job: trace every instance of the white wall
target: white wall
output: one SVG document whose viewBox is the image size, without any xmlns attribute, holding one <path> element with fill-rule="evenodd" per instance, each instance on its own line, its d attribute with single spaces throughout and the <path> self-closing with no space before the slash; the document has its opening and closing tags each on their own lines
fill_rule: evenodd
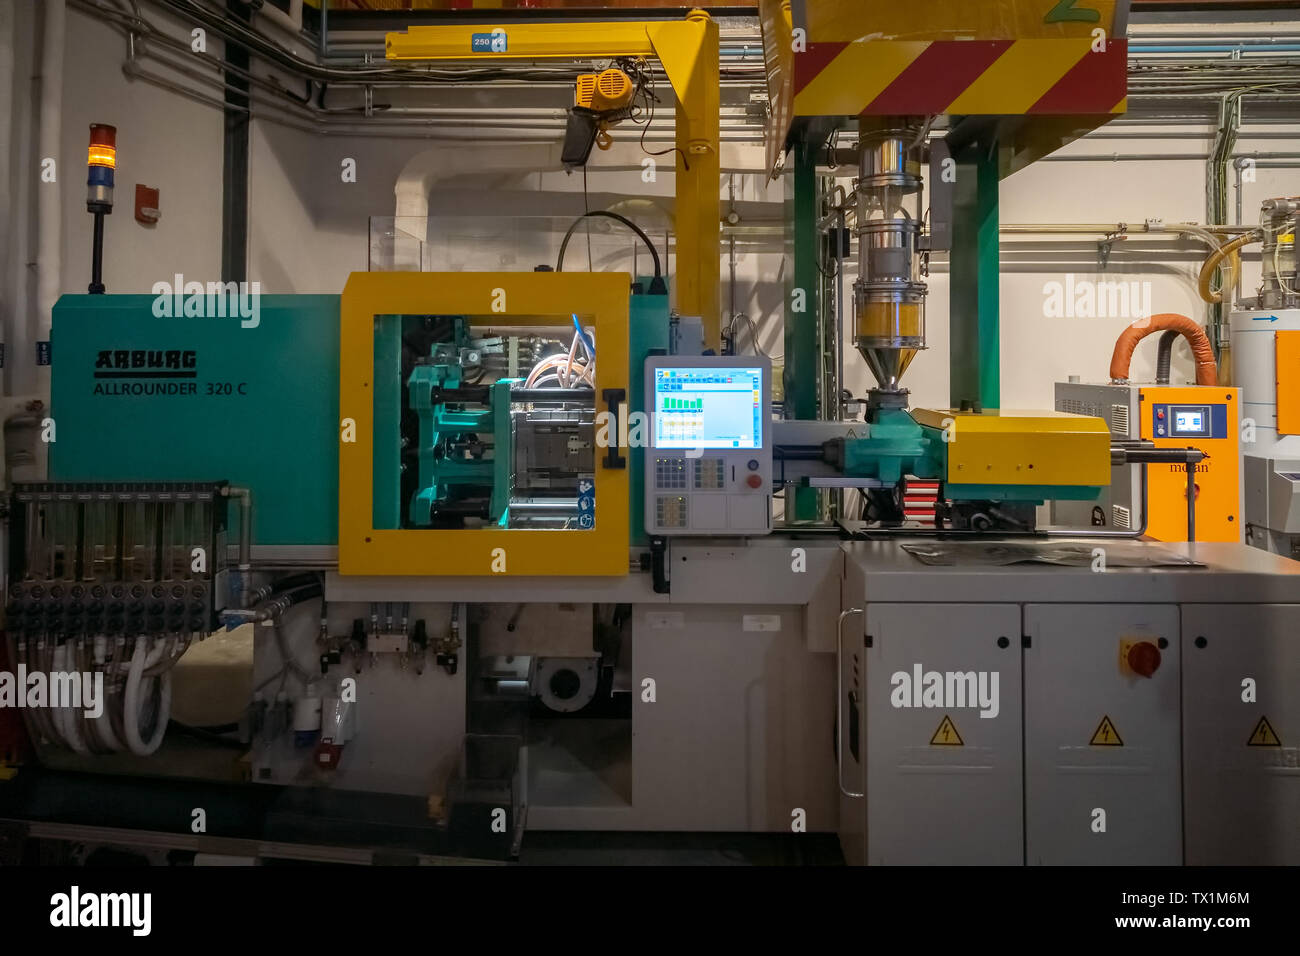
<svg viewBox="0 0 1300 956">
<path fill-rule="evenodd" d="M 119 35 L 70 8 L 61 181 L 64 201 L 64 289 L 83 292 L 89 276 L 90 218 L 84 211 L 84 145 L 90 121 L 114 122 L 119 128 L 118 208 L 108 222 L 105 280 L 110 292 L 142 292 L 178 271 L 201 281 L 217 278 L 220 266 L 222 119 L 218 110 L 121 75 L 125 45 Z M 369 216 L 392 216 L 395 179 L 410 157 L 427 148 L 432 139 L 320 136 L 257 119 L 251 133 L 249 275 L 266 292 L 339 292 L 350 272 L 367 268 Z M 1001 299 L 1003 404 L 1007 407 L 1051 407 L 1053 383 L 1072 374 L 1103 381 L 1115 337 L 1128 320 L 1046 318 L 1043 285 L 1070 272 L 1081 278 L 1151 282 L 1154 309 L 1205 317 L 1194 287 L 1200 245 L 1137 238 L 1121 243 L 1111 267 L 1101 273 L 1090 242 L 1053 246 L 1034 266 L 1024 265 L 1024 237 L 1004 236 Z M 1086 162 L 1040 162 L 1004 181 L 1000 197 L 1003 223 L 1095 221 L 1204 220 L 1204 165 L 1202 161 L 1114 162 L 1112 152 L 1203 152 L 1207 140 L 1083 140 L 1064 153 L 1105 157 Z M 539 256 L 533 248 L 510 251 L 524 225 L 504 226 L 501 239 L 473 238 L 466 217 L 549 216 L 560 222 L 582 212 L 582 177 L 558 172 L 517 176 L 475 174 L 476 165 L 487 151 L 506 147 L 466 142 L 431 199 L 431 213 L 446 225 L 436 236 L 457 253 L 462 268 L 529 268 Z M 739 307 L 758 321 L 760 347 L 780 362 L 783 276 L 779 241 L 742 245 L 738 263 Z M 904 378 L 917 406 L 948 403 L 947 263 L 937 255 L 930 283 L 927 317 L 929 347 Z M 593 209 L 630 198 L 670 208 L 672 173 L 647 186 L 636 175 L 592 170 L 586 183 Z M 755 176 L 738 178 L 742 214 L 747 221 L 780 222 L 783 185 Z M 1300 170 L 1261 170 L 1245 194 L 1245 219 L 1254 222 L 1260 198 L 1300 192 Z M 131 218 L 135 182 L 162 187 L 163 219 L 151 229 Z M 614 233 L 597 241 L 598 267 L 629 268 L 632 244 Z M 846 357 L 847 383 L 859 395 L 871 379 L 850 345 Z M 1155 343 L 1142 344 L 1133 363 L 1133 378 L 1152 377 Z M 1189 353 L 1181 344 L 1175 352 L 1174 380 L 1191 377 Z M 1242 150 L 1294 149 L 1287 141 L 1242 139 Z M 513 93 L 473 98 L 484 112 L 510 104 Z M 344 158 L 356 159 L 357 182 L 344 184 L 339 173 Z M 585 267 L 585 240 L 570 250 L 569 269 Z M 1182 253 L 1182 261 L 1154 262 L 1160 248 Z M 1252 292 L 1258 266 L 1248 268 L 1243 289 Z M 647 216 L 658 242 L 665 220 Z M 724 247 L 722 305 L 729 305 Z M 750 349 L 750 335 L 742 328 L 740 345 Z M 851 300 L 851 262 L 844 287 Z M 533 106 L 547 99 L 534 90 Z M 152 6 L 150 18 L 166 19 Z"/>
<path fill-rule="evenodd" d="M 1009 408 L 1052 408 L 1054 383 L 1078 374 L 1085 381 L 1107 382 L 1114 341 L 1133 318 L 1049 317 L 1045 309 L 1047 283 L 1063 283 L 1068 272 L 1078 281 L 1150 283 L 1151 312 L 1179 312 L 1203 323 L 1206 309 L 1196 290 L 1196 279 L 1206 246 L 1192 239 L 1137 235 L 1116 243 L 1108 267 L 1099 268 L 1096 236 L 1046 244 L 1041 236 L 1003 235 L 1000 292 L 1002 406 Z M 1001 185 L 999 214 L 1002 224 L 1059 223 L 1124 223 L 1140 225 L 1147 219 L 1190 222 L 1205 221 L 1205 162 L 1201 160 L 1114 161 L 1110 154 L 1190 153 L 1202 149 L 1198 140 L 1084 140 L 1059 151 L 1058 156 L 1084 157 L 1085 161 L 1041 161 L 1008 177 Z M 946 255 L 934 257 L 927 301 L 927 350 L 916 357 L 902 384 L 911 389 L 914 406 L 934 406 L 948 403 L 948 280 Z M 1300 169 L 1259 169 L 1256 183 L 1245 186 L 1243 214 L 1246 223 L 1256 223 L 1261 199 L 1300 192 Z M 1133 381 L 1154 379 L 1157 334 L 1139 345 L 1130 368 Z M 1191 351 L 1181 339 L 1174 348 L 1171 381 L 1194 381 Z M 872 385 L 870 374 L 858 363 L 850 366 L 845 377 L 856 394 Z M 1259 274 L 1257 253 L 1243 267 L 1242 295 L 1253 295 Z M 1242 151 L 1288 149 L 1277 140 L 1251 140 L 1243 135 Z"/>
<path fill-rule="evenodd" d="M 426 147 L 410 140 L 333 140 L 257 123 L 254 134 L 250 277 L 262 281 L 265 291 L 336 292 L 350 271 L 366 268 L 367 216 L 392 214 L 391 185 L 408 158 Z M 1095 239 L 1056 242 L 1033 263 L 1022 263 L 1030 236 L 1004 236 L 1001 294 L 1003 406 L 1051 408 L 1054 383 L 1076 373 L 1086 380 L 1106 380 L 1114 341 L 1131 318 L 1047 318 L 1044 285 L 1072 273 L 1077 280 L 1149 282 L 1152 310 L 1205 318 L 1194 284 L 1204 247 L 1192 239 L 1134 237 L 1120 243 L 1107 270 L 1098 268 Z M 1063 151 L 1075 155 L 1104 153 L 1109 158 L 1083 162 L 1040 162 L 1006 179 L 1001 186 L 1001 216 L 1003 223 L 1204 221 L 1204 165 L 1203 161 L 1127 162 L 1110 160 L 1116 143 L 1083 141 Z M 474 174 L 475 148 L 466 147 L 464 165 L 448 171 L 430 199 L 431 233 L 456 228 L 472 217 L 551 216 L 558 222 L 581 213 L 581 178 L 560 173 L 509 177 Z M 779 361 L 783 347 L 780 325 L 784 278 L 779 243 L 771 240 L 760 253 L 752 243 L 742 243 L 737 265 L 740 309 L 758 321 L 760 347 Z M 948 404 L 948 282 L 946 256 L 938 255 L 933 265 L 927 309 L 928 350 L 917 357 L 905 380 L 917 406 Z M 643 184 L 637 175 L 591 169 L 587 186 L 593 209 L 628 200 L 671 208 L 672 176 L 661 174 L 656 185 Z M 522 240 L 514 231 L 525 226 L 506 222 L 498 239 L 446 239 L 457 254 L 453 268 L 528 268 L 535 257 L 521 248 L 514 264 L 501 265 L 502 252 Z M 746 220 L 780 221 L 783 184 L 741 176 L 739 202 Z M 1300 171 L 1262 169 L 1245 194 L 1245 221 L 1254 222 L 1262 197 L 1300 192 Z M 1135 140 L 1119 143 L 1122 152 L 1193 152 L 1201 141 Z M 846 382 L 857 395 L 872 385 L 869 374 L 850 345 L 846 359 Z M 1155 338 L 1139 347 L 1131 371 L 1135 381 L 1154 377 Z M 1190 351 L 1181 342 L 1174 351 L 1173 381 L 1192 379 Z M 643 210 L 634 215 L 659 240 L 666 217 Z M 340 182 L 340 162 L 347 155 L 357 160 L 358 182 Z M 597 267 L 630 268 L 628 256 L 597 254 Z M 585 249 L 576 244 L 569 251 L 568 268 L 585 268 Z M 1258 266 L 1247 267 L 1243 288 L 1249 294 L 1257 281 Z M 722 304 L 725 313 L 730 302 L 724 246 Z M 848 263 L 845 286 L 851 309 L 853 263 Z M 741 347 L 751 349 L 748 328 L 741 326 Z M 1276 148 L 1276 141 L 1261 141 L 1249 148 Z"/>
<path fill-rule="evenodd" d="M 62 282 L 64 292 L 85 292 L 90 279 L 92 218 L 86 211 L 86 152 L 90 123 L 106 123 L 117 127 L 115 206 L 105 225 L 104 282 L 108 293 L 149 293 L 155 281 L 171 281 L 175 273 L 203 282 L 220 279 L 223 122 L 221 111 L 144 82 L 129 80 L 122 72 L 127 47 L 123 36 L 78 8 L 69 5 L 63 100 L 62 142 L 58 177 L 63 205 Z M 161 218 L 155 226 L 141 225 L 134 217 L 136 183 L 160 189 Z M 189 32 L 179 28 L 156 7 L 149 6 L 149 19 L 189 41 Z M 220 40 L 209 36 L 208 52 L 220 57 Z M 162 70 L 158 65 L 146 63 L 148 70 Z"/>
<path fill-rule="evenodd" d="M 249 280 L 262 283 L 262 291 L 274 293 L 339 293 L 351 272 L 367 270 L 368 217 L 394 215 L 393 187 L 409 153 L 424 148 L 421 141 L 319 136 L 262 121 L 253 122 L 250 147 Z M 356 160 L 357 182 L 342 182 L 342 160 Z"/>
<path fill-rule="evenodd" d="M 104 281 L 109 293 L 148 293 L 155 282 L 181 274 L 202 281 L 219 278 L 223 123 L 221 110 L 123 75 L 128 46 L 125 37 L 100 17 L 69 4 L 67 9 L 58 154 L 41 156 L 37 129 L 41 92 L 41 49 L 45 8 L 39 3 L 10 3 L 14 24 L 14 70 L 9 102 L 0 103 L 11 119 L 11 139 L 0 174 L 8 193 L 3 250 L 0 260 L 0 319 L 6 332 L 5 393 L 19 397 L 48 391 L 48 370 L 35 367 L 35 340 L 40 337 L 37 274 L 38 201 L 48 189 L 58 193 L 60 231 L 58 281 L 60 293 L 85 293 L 89 284 L 93 218 L 86 210 L 87 147 L 91 123 L 104 123 L 118 127 L 115 208 L 105 221 Z M 134 221 L 135 184 L 160 188 L 161 222 L 151 227 Z M 189 42 L 189 30 L 153 7 L 148 17 L 161 31 Z M 197 88 L 193 79 L 169 76 L 183 91 Z M 208 53 L 221 57 L 220 39 L 208 36 Z M 46 176 L 47 160 L 53 161 L 52 180 Z"/>
</svg>

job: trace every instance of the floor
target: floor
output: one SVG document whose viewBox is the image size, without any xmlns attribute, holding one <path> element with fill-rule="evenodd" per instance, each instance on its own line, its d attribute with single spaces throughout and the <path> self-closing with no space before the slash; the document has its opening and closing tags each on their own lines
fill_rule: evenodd
<svg viewBox="0 0 1300 956">
<path fill-rule="evenodd" d="M 526 865 L 646 865 L 697 866 L 802 865 L 842 865 L 844 861 L 835 834 L 670 833 L 576 832 L 530 832 L 524 836 L 519 863 Z"/>
</svg>

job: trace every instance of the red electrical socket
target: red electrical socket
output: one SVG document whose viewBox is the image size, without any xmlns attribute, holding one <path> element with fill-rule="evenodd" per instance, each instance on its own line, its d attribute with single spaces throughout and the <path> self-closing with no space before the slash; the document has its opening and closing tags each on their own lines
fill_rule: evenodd
<svg viewBox="0 0 1300 956">
<path fill-rule="evenodd" d="M 315 749 L 314 756 L 317 767 L 324 770 L 333 770 L 337 768 L 343 752 L 343 745 L 335 743 L 332 739 L 321 739 Z"/>
</svg>

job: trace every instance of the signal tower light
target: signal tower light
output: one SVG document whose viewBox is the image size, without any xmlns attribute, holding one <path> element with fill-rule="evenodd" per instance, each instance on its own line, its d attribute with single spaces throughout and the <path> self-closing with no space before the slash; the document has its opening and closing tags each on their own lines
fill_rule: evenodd
<svg viewBox="0 0 1300 956">
<path fill-rule="evenodd" d="M 87 209 L 94 217 L 94 229 L 92 253 L 92 279 L 88 291 L 92 294 L 104 294 L 105 288 L 102 279 L 102 262 L 104 223 L 104 216 L 111 214 L 113 203 L 114 173 L 116 162 L 116 127 L 103 124 L 91 124 L 88 153 L 88 182 Z"/>
</svg>

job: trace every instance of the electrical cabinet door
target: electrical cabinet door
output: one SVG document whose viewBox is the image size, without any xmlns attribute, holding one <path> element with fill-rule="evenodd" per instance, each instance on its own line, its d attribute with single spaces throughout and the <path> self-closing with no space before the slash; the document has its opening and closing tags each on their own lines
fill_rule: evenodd
<svg viewBox="0 0 1300 956">
<path fill-rule="evenodd" d="M 1016 604 L 876 604 L 867 606 L 866 705 L 863 711 L 866 764 L 867 860 L 872 864 L 1019 864 L 1023 863 L 1022 803 L 1020 610 Z"/>
<path fill-rule="evenodd" d="M 1260 605 L 1184 605 L 1182 623 L 1184 666 L 1184 763 L 1187 864 L 1192 865 L 1300 865 L 1300 652 L 1300 605 Z"/>
<path fill-rule="evenodd" d="M 1025 632 L 1031 640 L 1024 652 L 1026 857 L 1030 864 L 1113 864 L 1176 865 L 1182 862 L 1180 790 L 1180 696 L 1178 608 L 1172 605 L 1097 605 L 1025 605 Z"/>
<path fill-rule="evenodd" d="M 761 615 L 749 615 L 739 606 L 682 606 L 669 610 L 661 606 L 637 605 L 633 622 L 633 813 L 620 829 L 791 832 L 792 823 L 800 820 L 808 832 L 834 832 L 836 825 L 833 754 L 828 737 L 833 720 L 833 657 L 807 650 L 798 608 L 765 606 Z M 653 679 L 655 695 L 649 698 L 642 681 Z"/>
<path fill-rule="evenodd" d="M 866 753 L 863 734 L 865 729 L 866 621 L 863 597 L 866 592 L 866 577 L 862 565 L 855 561 L 846 561 L 841 588 L 841 608 L 851 612 L 841 618 L 836 636 L 839 642 L 837 657 L 839 702 L 836 711 L 836 757 L 839 792 L 838 822 L 840 847 L 849 866 L 861 866 L 867 863 L 867 819 L 865 795 Z"/>
</svg>

